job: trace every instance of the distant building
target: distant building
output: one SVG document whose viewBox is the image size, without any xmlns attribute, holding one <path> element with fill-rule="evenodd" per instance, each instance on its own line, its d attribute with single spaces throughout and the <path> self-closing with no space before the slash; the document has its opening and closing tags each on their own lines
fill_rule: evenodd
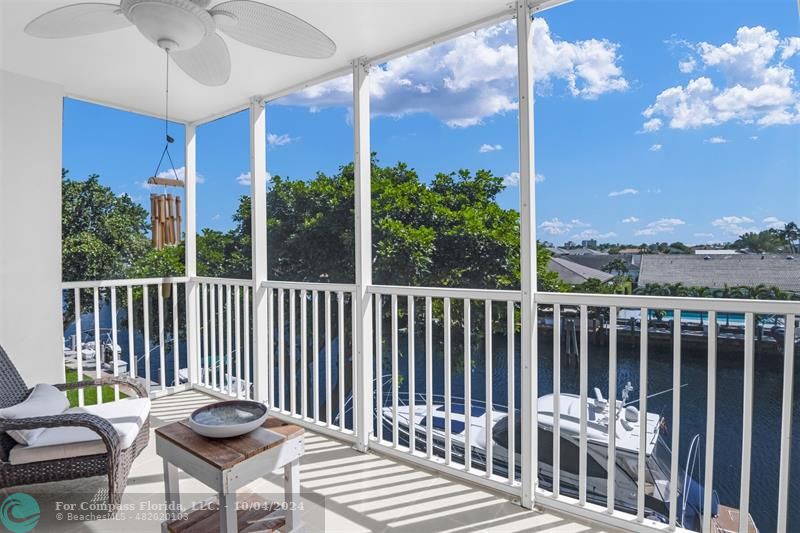
<svg viewBox="0 0 800 533">
<path fill-rule="evenodd" d="M 581 246 L 584 248 L 596 248 L 597 246 L 597 240 L 595 239 L 591 239 L 587 240 L 582 240 Z"/>
<path fill-rule="evenodd" d="M 573 285 L 577 285 L 585 282 L 591 279 L 597 279 L 602 282 L 608 282 L 614 277 L 613 275 L 590 267 L 587 267 L 562 257 L 552 257 L 548 265 L 549 270 L 557 273 L 563 282 Z"/>
<path fill-rule="evenodd" d="M 784 291 L 800 293 L 800 258 L 779 254 L 742 254 L 666 255 L 649 254 L 641 256 L 641 267 L 638 282 L 640 286 L 650 284 L 670 284 L 681 283 L 685 286 L 698 287 L 719 288 L 739 286 L 753 287 L 759 285 L 774 286 Z"/>
</svg>

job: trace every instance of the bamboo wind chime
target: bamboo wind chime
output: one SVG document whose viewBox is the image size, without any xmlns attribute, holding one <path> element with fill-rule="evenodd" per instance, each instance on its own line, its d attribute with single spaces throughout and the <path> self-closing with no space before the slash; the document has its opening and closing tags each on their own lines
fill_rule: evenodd
<svg viewBox="0 0 800 533">
<path fill-rule="evenodd" d="M 181 209 L 181 199 L 179 196 L 170 194 L 150 194 L 151 206 L 152 244 L 155 249 L 160 250 L 167 246 L 174 246 L 180 243 L 181 239 L 181 228 L 182 224 Z"/>
</svg>

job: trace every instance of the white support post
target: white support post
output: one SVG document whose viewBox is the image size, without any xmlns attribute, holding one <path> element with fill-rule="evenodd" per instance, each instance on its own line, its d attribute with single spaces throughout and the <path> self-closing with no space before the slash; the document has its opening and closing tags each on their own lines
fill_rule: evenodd
<svg viewBox="0 0 800 533">
<path fill-rule="evenodd" d="M 264 373 L 267 369 L 268 347 L 268 327 L 269 329 L 267 289 L 261 285 L 268 278 L 267 259 L 267 182 L 266 159 L 266 109 L 261 99 L 252 99 L 250 106 L 250 145 L 252 258 L 253 294 L 252 304 L 253 330 L 253 370 L 252 375 L 254 400 L 266 403 L 269 397 L 268 392 L 268 383 Z"/>
<path fill-rule="evenodd" d="M 357 439 L 355 448 L 365 453 L 369 445 L 369 437 L 372 427 L 372 301 L 368 289 L 372 282 L 371 193 L 370 103 L 369 66 L 363 58 L 353 61 L 353 109 L 354 155 L 355 266 L 356 290 L 354 294 L 356 341 L 355 360 L 357 367 L 357 382 L 355 386 L 355 407 L 356 411 L 355 430 Z"/>
<path fill-rule="evenodd" d="M 536 316 L 537 312 L 535 297 L 537 282 L 536 261 L 534 140 L 533 79 L 531 59 L 531 9 L 526 0 L 517 0 L 516 6 L 519 104 L 520 203 L 521 279 L 521 388 L 523 392 L 521 406 L 522 428 L 522 505 L 527 508 L 533 508 L 538 477 L 538 418 L 537 407 L 538 397 Z"/>
<path fill-rule="evenodd" d="M 198 383 L 198 367 L 200 328 L 198 316 L 198 285 L 195 279 L 197 275 L 196 260 L 196 179 L 197 175 L 196 162 L 196 126 L 188 123 L 185 127 L 185 218 L 186 222 L 185 233 L 185 274 L 188 279 L 185 287 L 186 340 L 189 387 Z M 173 298 L 177 298 L 177 294 L 173 294 Z"/>
</svg>

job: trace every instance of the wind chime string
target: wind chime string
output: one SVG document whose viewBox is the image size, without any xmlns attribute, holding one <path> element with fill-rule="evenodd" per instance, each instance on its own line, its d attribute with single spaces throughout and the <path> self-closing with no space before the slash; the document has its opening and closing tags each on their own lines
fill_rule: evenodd
<svg viewBox="0 0 800 533">
<path fill-rule="evenodd" d="M 165 118 L 164 122 L 165 126 L 165 133 L 166 143 L 153 176 L 158 176 L 165 155 L 167 156 L 175 179 L 180 180 L 169 150 L 169 146 L 174 140 L 169 134 L 169 54 L 169 50 L 165 48 Z M 166 194 L 166 186 L 164 186 L 164 191 Z"/>
</svg>

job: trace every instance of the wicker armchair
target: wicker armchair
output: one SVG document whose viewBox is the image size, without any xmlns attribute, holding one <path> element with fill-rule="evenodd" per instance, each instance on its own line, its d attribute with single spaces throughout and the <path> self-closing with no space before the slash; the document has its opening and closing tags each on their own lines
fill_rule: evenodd
<svg viewBox="0 0 800 533">
<path fill-rule="evenodd" d="M 76 479 L 97 476 L 108 476 L 108 502 L 111 507 L 118 505 L 125 489 L 130 468 L 134 460 L 149 442 L 149 418 L 145 421 L 131 445 L 126 449 L 121 449 L 119 436 L 111 423 L 102 417 L 87 412 L 10 420 L 0 418 L 0 488 L 23 485 Z M 107 452 L 100 454 L 19 464 L 9 463 L 9 453 L 16 443 L 6 432 L 12 430 L 61 427 L 66 426 L 86 427 L 100 436 Z M 2 347 L 0 345 L 0 408 L 10 407 L 25 400 L 30 390 Z M 57 385 L 61 391 L 79 388 L 118 384 L 123 388 L 134 392 L 140 397 L 147 397 L 144 387 L 132 379 L 120 377 L 111 377 Z"/>
</svg>

